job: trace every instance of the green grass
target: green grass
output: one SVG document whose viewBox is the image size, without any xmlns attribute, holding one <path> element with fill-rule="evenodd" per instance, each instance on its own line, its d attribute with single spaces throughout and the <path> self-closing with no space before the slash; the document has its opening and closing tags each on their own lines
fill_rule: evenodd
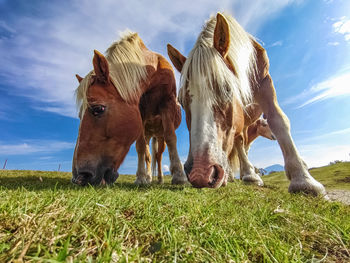
<svg viewBox="0 0 350 263">
<path fill-rule="evenodd" d="M 350 262 L 350 207 L 337 202 L 327 202 L 319 198 L 307 197 L 301 194 L 291 195 L 283 188 L 277 186 L 268 179 L 267 186 L 262 188 L 246 185 L 239 182 L 231 183 L 226 187 L 218 189 L 195 189 L 189 186 L 182 187 L 170 185 L 168 176 L 164 185 L 153 184 L 146 187 L 138 187 L 132 184 L 136 176 L 122 175 L 112 187 L 76 187 L 70 183 L 70 173 L 23 171 L 0 171 L 0 263 L 13 260 L 38 262 L 173 262 L 312 262 L 316 259 L 324 258 L 326 262 Z M 336 166 L 334 171 L 338 170 L 342 173 L 350 166 Z M 333 167 L 326 167 L 311 171 L 322 175 L 322 169 L 329 169 Z"/>
<path fill-rule="evenodd" d="M 333 165 L 323 166 L 325 167 L 314 168 L 310 169 L 310 174 L 325 186 L 327 190 L 340 189 L 346 190 L 350 190 L 350 162 L 341 162 Z M 287 190 L 288 186 L 289 186 L 289 182 L 284 172 L 277 172 L 263 177 L 264 182 L 270 185 L 276 185 Z"/>
</svg>

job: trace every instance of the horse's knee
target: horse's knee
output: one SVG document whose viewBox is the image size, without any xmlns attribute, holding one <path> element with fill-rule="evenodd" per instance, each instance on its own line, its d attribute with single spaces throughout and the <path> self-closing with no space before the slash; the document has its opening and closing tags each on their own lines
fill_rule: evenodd
<svg viewBox="0 0 350 263">
<path fill-rule="evenodd" d="M 268 124 L 271 130 L 275 133 L 276 131 L 276 129 L 280 129 L 283 128 L 287 130 L 290 130 L 290 123 L 289 119 L 285 113 L 281 110 L 280 111 L 279 107 L 274 110 L 271 110 L 267 113 L 265 115 L 267 119 Z"/>
<path fill-rule="evenodd" d="M 137 139 L 135 147 L 136 147 L 137 152 L 141 151 L 144 152 L 146 151 L 146 143 L 145 139 L 141 137 L 142 138 L 139 138 Z"/>
</svg>

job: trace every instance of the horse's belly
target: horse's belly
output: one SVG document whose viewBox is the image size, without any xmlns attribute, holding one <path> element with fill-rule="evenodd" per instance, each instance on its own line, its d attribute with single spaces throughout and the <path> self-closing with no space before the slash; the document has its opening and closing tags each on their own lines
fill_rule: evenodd
<svg viewBox="0 0 350 263">
<path fill-rule="evenodd" d="M 163 136 L 164 131 L 163 128 L 162 121 L 160 115 L 156 115 L 148 119 L 144 122 L 144 126 L 145 136 L 147 137 L 151 137 L 155 136 L 156 137 Z"/>
</svg>

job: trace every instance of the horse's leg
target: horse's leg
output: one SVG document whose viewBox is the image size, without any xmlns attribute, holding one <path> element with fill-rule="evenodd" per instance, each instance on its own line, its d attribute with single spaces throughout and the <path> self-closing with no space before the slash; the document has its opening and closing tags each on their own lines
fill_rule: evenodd
<svg viewBox="0 0 350 263">
<path fill-rule="evenodd" d="M 263 182 L 259 175 L 255 173 L 255 171 L 254 167 L 250 162 L 247 156 L 244 146 L 244 141 L 242 136 L 240 135 L 235 138 L 235 145 L 238 155 L 240 166 L 240 179 L 245 182 L 255 184 L 259 186 L 263 186 Z"/>
<path fill-rule="evenodd" d="M 145 184 L 149 183 L 147 173 L 146 175 L 145 165 L 146 145 L 144 134 L 142 133 L 140 137 L 137 139 L 136 144 L 136 148 L 138 156 L 138 168 L 136 173 L 136 177 L 135 184 Z"/>
<path fill-rule="evenodd" d="M 162 184 L 163 182 L 162 162 L 162 156 L 166 146 L 164 141 L 164 137 L 159 137 L 157 138 L 158 142 L 158 148 L 156 156 L 157 160 L 158 174 L 158 183 Z"/>
<path fill-rule="evenodd" d="M 277 100 L 275 91 L 272 80 L 269 74 L 259 83 L 259 88 L 256 89 L 255 94 L 255 98 L 260 105 L 267 119 L 270 128 L 277 139 L 283 154 L 285 165 L 285 169 L 286 175 L 290 181 L 289 192 L 302 192 L 314 195 L 327 195 L 323 185 L 317 181 L 309 174 L 307 166 L 300 156 L 292 139 L 290 132 L 290 124 L 288 119 L 279 106 Z"/>
<path fill-rule="evenodd" d="M 150 183 L 152 180 L 151 163 L 151 158 L 150 149 L 149 145 L 150 137 L 147 137 L 145 141 L 146 142 L 145 157 L 146 169 L 147 179 Z"/>
<path fill-rule="evenodd" d="M 185 184 L 188 180 L 184 173 L 182 164 L 181 163 L 178 154 L 176 145 L 177 141 L 174 124 L 174 113 L 166 107 L 162 112 L 162 123 L 164 131 L 164 138 L 166 143 L 168 147 L 169 156 L 170 160 L 170 170 L 172 177 L 172 184 Z"/>
<path fill-rule="evenodd" d="M 234 182 L 235 180 L 235 176 L 238 169 L 237 168 L 238 166 L 240 170 L 240 163 L 237 150 L 235 144 L 231 151 L 228 158 L 231 169 L 231 171 L 228 175 L 228 182 Z"/>
</svg>

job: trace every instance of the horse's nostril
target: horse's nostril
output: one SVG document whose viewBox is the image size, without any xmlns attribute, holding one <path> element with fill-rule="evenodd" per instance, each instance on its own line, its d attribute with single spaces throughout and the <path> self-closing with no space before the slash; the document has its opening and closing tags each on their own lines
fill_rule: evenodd
<svg viewBox="0 0 350 263">
<path fill-rule="evenodd" d="M 213 169 L 211 174 L 210 174 L 208 183 L 209 187 L 215 187 L 215 186 L 223 177 L 224 172 L 221 166 L 217 165 L 213 165 L 212 168 Z"/>
<path fill-rule="evenodd" d="M 83 172 L 79 172 L 77 176 L 73 178 L 72 179 L 72 183 L 83 186 L 89 183 L 93 177 L 93 174 L 90 172 L 85 171 Z"/>
<path fill-rule="evenodd" d="M 107 169 L 104 173 L 103 178 L 107 184 L 112 184 L 116 181 L 119 176 L 119 173 L 116 171 L 112 169 Z"/>
<path fill-rule="evenodd" d="M 213 171 L 211 175 L 209 177 L 209 181 L 208 183 L 210 187 L 214 185 L 215 185 L 215 184 L 219 178 L 219 172 L 216 166 L 214 164 L 213 169 Z"/>
</svg>

